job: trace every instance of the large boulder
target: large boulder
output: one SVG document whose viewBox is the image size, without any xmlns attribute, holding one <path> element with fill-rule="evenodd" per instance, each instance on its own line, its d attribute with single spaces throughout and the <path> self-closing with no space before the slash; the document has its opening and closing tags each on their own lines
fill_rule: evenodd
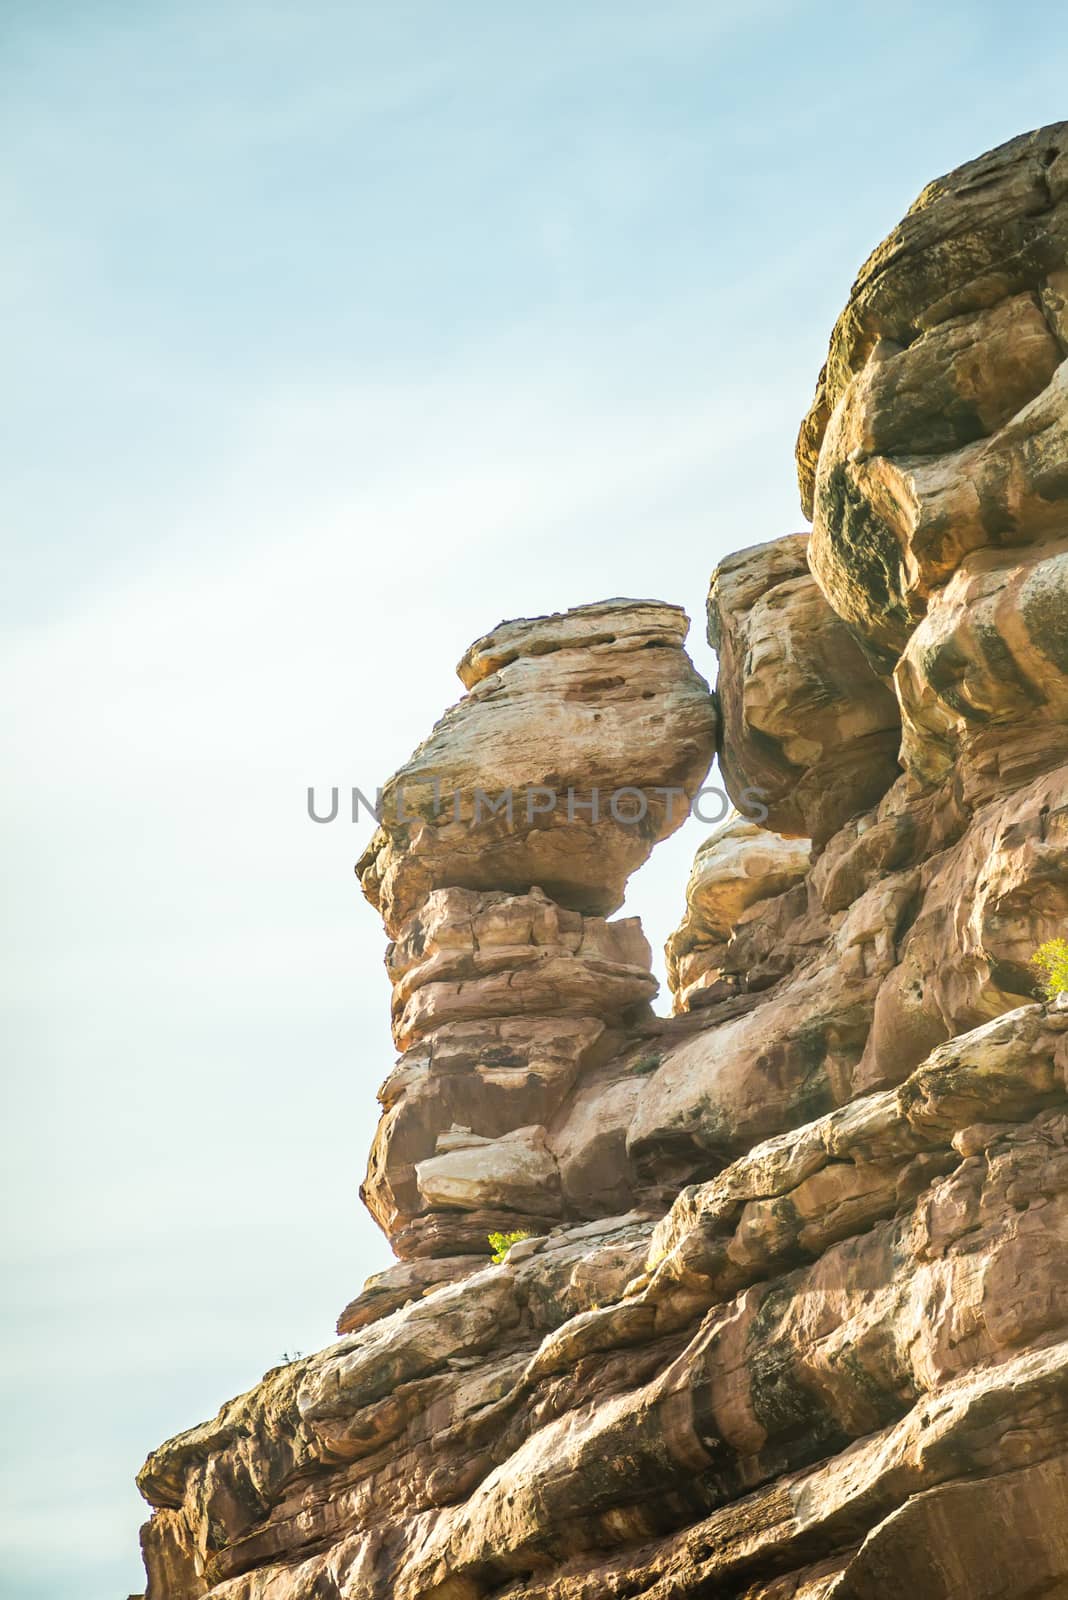
<svg viewBox="0 0 1068 1600">
<path fill-rule="evenodd" d="M 628 876 L 645 861 L 655 844 L 680 826 L 713 756 L 716 725 L 714 700 L 683 648 L 690 623 L 680 608 L 656 601 L 610 600 L 550 616 L 504 623 L 470 647 L 457 670 L 469 693 L 446 713 L 432 733 L 382 789 L 381 824 L 356 867 L 364 890 L 393 936 L 435 888 L 453 886 L 523 893 L 536 886 L 564 907 L 603 916 L 620 907 Z"/>
<path fill-rule="evenodd" d="M 900 727 L 895 697 L 870 667 L 854 638 L 826 601 L 808 567 L 808 536 L 797 533 L 726 557 L 713 574 L 708 600 L 708 637 L 719 658 L 717 694 L 721 709 L 719 761 L 726 788 L 741 814 L 787 836 L 811 838 L 818 847 L 848 819 L 874 805 L 896 777 Z"/>
<path fill-rule="evenodd" d="M 810 861 L 809 840 L 787 839 L 742 817 L 734 817 L 705 840 L 696 852 L 686 889 L 686 912 L 664 948 L 675 1011 L 682 1012 L 718 997 L 732 988 L 730 937 L 752 907 L 785 893 L 803 880 Z"/>
</svg>

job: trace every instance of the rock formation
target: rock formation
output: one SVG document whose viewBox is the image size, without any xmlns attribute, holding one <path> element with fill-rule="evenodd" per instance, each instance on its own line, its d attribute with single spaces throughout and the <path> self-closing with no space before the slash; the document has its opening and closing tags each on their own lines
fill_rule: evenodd
<svg viewBox="0 0 1068 1600">
<path fill-rule="evenodd" d="M 342 1311 L 336 1344 L 287 1365 L 149 1458 L 138 1481 L 154 1511 L 143 1532 L 149 1600 L 697 1600 L 1062 1600 L 1068 1592 L 1068 1001 L 1039 996 L 1031 955 L 1068 925 L 1068 124 L 1026 135 L 931 185 L 857 278 L 798 444 L 799 480 L 814 526 L 722 562 L 708 597 L 720 713 L 683 651 L 687 620 L 674 606 L 619 600 L 500 627 L 473 646 L 459 668 L 467 692 L 384 791 L 381 825 L 357 870 L 386 925 L 397 1049 L 363 1193 L 399 1258 Z M 614 920 L 628 876 L 681 820 L 717 744 L 730 794 L 762 802 L 701 845 L 667 956 L 676 1014 L 655 1016 L 648 947 L 636 919 Z M 488 1234 L 526 1234 L 495 1263 Z"/>
<path fill-rule="evenodd" d="M 762 976 L 770 985 L 777 975 L 776 951 L 755 962 L 743 932 L 762 901 L 778 898 L 803 881 L 810 861 L 810 841 L 786 838 L 739 816 L 710 835 L 697 851 L 686 890 L 686 914 L 666 945 L 667 968 L 676 1013 L 715 1003 L 744 986 L 751 991 L 759 988 Z"/>
<path fill-rule="evenodd" d="M 434 887 L 524 892 L 536 885 L 563 907 L 604 916 L 621 907 L 626 879 L 686 816 L 686 801 L 706 774 L 715 719 L 707 688 L 682 649 L 689 623 L 681 609 L 659 602 L 611 600 L 551 616 L 505 622 L 470 647 L 456 670 L 469 693 L 450 710 L 383 791 L 383 823 L 357 866 L 362 885 L 393 938 Z"/>
<path fill-rule="evenodd" d="M 720 657 L 717 692 L 724 716 L 719 765 L 729 794 L 739 808 L 750 816 L 754 797 L 765 806 L 768 825 L 788 836 L 810 838 L 819 846 L 853 816 L 878 801 L 896 777 L 901 718 L 894 695 L 870 667 L 859 645 L 824 597 L 808 568 L 808 535 L 799 534 L 739 552 L 722 563 L 713 576 L 708 603 L 708 640 Z"/>
<path fill-rule="evenodd" d="M 629 1208 L 633 1187 L 621 1119 L 635 1088 L 627 1077 L 610 1097 L 628 1027 L 652 1022 L 651 954 L 636 918 L 608 923 L 598 912 L 619 907 L 627 875 L 681 822 L 711 760 L 717 723 L 712 697 L 682 648 L 689 622 L 678 608 L 655 602 L 615 600 L 544 618 L 504 623 L 469 649 L 458 670 L 468 692 L 384 789 L 381 825 L 358 866 L 364 891 L 387 923 L 395 1041 L 404 1053 L 380 1094 L 383 1110 L 362 1195 L 401 1257 L 441 1257 L 485 1250 L 488 1233 L 547 1229 Z M 582 1112 L 596 1082 L 597 1122 Z M 621 1109 L 604 1117 L 606 1097 Z"/>
</svg>

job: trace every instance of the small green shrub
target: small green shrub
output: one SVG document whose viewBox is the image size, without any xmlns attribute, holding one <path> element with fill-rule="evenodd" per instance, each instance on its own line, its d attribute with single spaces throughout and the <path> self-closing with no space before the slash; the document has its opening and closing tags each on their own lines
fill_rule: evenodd
<svg viewBox="0 0 1068 1600">
<path fill-rule="evenodd" d="M 488 1236 L 488 1242 L 490 1246 L 494 1263 L 499 1264 L 503 1262 L 506 1255 L 511 1246 L 532 1236 L 528 1233 L 523 1231 L 516 1231 L 511 1233 L 491 1232 Z"/>
<path fill-rule="evenodd" d="M 1056 937 L 1045 942 L 1039 947 L 1032 959 L 1032 964 L 1040 973 L 1039 987 L 1047 1000 L 1051 1000 L 1060 994 L 1068 992 L 1068 938 Z"/>
</svg>

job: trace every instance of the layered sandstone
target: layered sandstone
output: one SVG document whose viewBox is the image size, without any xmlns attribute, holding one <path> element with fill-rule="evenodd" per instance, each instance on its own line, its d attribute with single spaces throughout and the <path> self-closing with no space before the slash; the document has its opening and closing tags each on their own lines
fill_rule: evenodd
<svg viewBox="0 0 1068 1600">
<path fill-rule="evenodd" d="M 708 689 L 682 648 L 690 623 L 678 606 L 620 598 L 554 615 L 504 622 L 470 647 L 456 669 L 468 692 L 443 718 L 382 791 L 383 822 L 357 866 L 365 894 L 380 911 L 392 937 L 437 887 L 524 892 L 536 885 L 561 906 L 605 916 L 621 906 L 627 877 L 646 859 L 653 845 L 683 823 L 688 802 L 707 772 L 716 720 Z"/>
<path fill-rule="evenodd" d="M 597 1217 L 630 1203 L 633 1185 L 622 1126 L 585 1115 L 590 1084 L 601 1107 L 613 1099 L 614 1066 L 628 1029 L 652 1017 L 651 953 L 636 919 L 608 921 L 596 912 L 619 905 L 627 875 L 681 822 L 711 760 L 717 724 L 713 698 L 683 649 L 689 619 L 676 608 L 656 602 L 613 600 L 542 618 L 506 622 L 471 646 L 457 670 L 468 692 L 385 787 L 380 827 L 356 870 L 392 937 L 385 960 L 393 991 L 394 1038 L 403 1055 L 379 1095 L 384 1108 L 362 1193 L 400 1256 L 445 1258 L 484 1248 L 489 1232 L 536 1231 Z"/>
<path fill-rule="evenodd" d="M 770 963 L 754 962 L 742 931 L 762 901 L 778 898 L 803 881 L 810 859 L 809 841 L 786 838 L 739 816 L 727 822 L 707 839 L 697 851 L 686 888 L 686 913 L 666 945 L 667 970 L 676 1013 L 715 1003 L 744 986 L 755 990 L 763 979 L 770 983 L 778 973 L 772 954 Z"/>
<path fill-rule="evenodd" d="M 1064 539 L 1068 449 L 1065 356 L 1068 346 L 1068 124 L 1060 123 L 1014 140 L 927 186 L 902 222 L 865 263 L 831 339 L 829 356 L 799 440 L 798 461 L 803 500 L 813 519 L 812 568 L 828 598 L 883 669 L 891 668 L 932 599 L 972 551 L 1014 551 Z"/>
<path fill-rule="evenodd" d="M 1065 448 L 1068 126 L 1028 135 L 933 184 L 863 270 L 836 330 L 798 453 L 814 528 L 731 556 L 712 577 L 708 627 L 719 652 L 719 713 L 684 653 L 685 619 L 674 607 L 622 600 L 499 627 L 464 656 L 466 694 L 388 787 L 381 825 L 359 871 L 386 924 L 397 1049 L 363 1193 L 401 1261 L 372 1278 L 340 1316 L 338 1342 L 285 1367 L 149 1457 L 139 1483 L 154 1509 L 143 1535 L 150 1600 L 697 1600 L 1063 1600 L 1068 1582 L 1068 1000 L 1039 999 L 1031 959 L 1037 944 L 1068 929 L 1068 452 Z M 656 1016 L 648 947 L 636 919 L 611 920 L 629 874 L 674 825 L 703 777 L 715 742 L 735 801 L 764 797 L 699 848 L 667 959 L 676 1015 Z M 532 787 L 575 796 L 581 807 L 476 814 L 474 794 Z M 643 817 L 629 822 L 588 803 L 623 786 L 650 793 Z M 529 1235 L 494 1264 L 486 1235 L 497 1228 Z"/>
<path fill-rule="evenodd" d="M 727 792 L 745 815 L 758 815 L 762 805 L 770 829 L 823 844 L 841 825 L 879 800 L 897 776 L 900 718 L 894 695 L 870 667 L 859 645 L 822 593 L 808 566 L 808 535 L 799 534 L 740 551 L 723 562 L 713 575 L 708 600 L 708 639 L 720 657 L 717 694 L 723 712 L 719 757 Z"/>
</svg>

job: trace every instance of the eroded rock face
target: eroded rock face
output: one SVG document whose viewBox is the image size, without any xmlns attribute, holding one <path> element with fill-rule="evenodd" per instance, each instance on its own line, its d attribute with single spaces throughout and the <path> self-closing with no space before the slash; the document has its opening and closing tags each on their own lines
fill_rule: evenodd
<svg viewBox="0 0 1068 1600">
<path fill-rule="evenodd" d="M 779 897 L 803 881 L 811 857 L 808 840 L 787 839 L 738 816 L 713 833 L 697 851 L 686 888 L 686 913 L 665 947 L 669 982 L 677 1013 L 715 1002 L 734 992 L 743 974 L 751 975 L 752 963 L 748 960 L 737 970 L 730 939 L 751 909 L 763 901 Z"/>
<path fill-rule="evenodd" d="M 1031 134 L 932 186 L 865 269 L 837 329 L 801 454 L 816 495 L 816 530 L 734 556 L 715 575 L 710 615 L 720 654 L 721 750 L 729 784 L 768 786 L 768 827 L 737 819 L 700 847 L 668 958 L 676 1016 L 654 1015 L 648 946 L 635 919 L 604 921 L 631 869 L 670 825 L 664 812 L 633 834 L 593 820 L 495 823 L 484 837 L 431 813 L 380 831 L 361 868 L 387 923 L 398 1063 L 386 1082 L 364 1195 L 402 1261 L 371 1278 L 339 1318 L 339 1342 L 285 1367 L 149 1457 L 139 1483 L 154 1512 L 142 1535 L 150 1600 L 831 1600 L 1064 1600 L 1068 1586 L 1068 999 L 1036 999 L 1034 948 L 1068 929 L 1068 821 L 1063 474 L 1064 132 Z M 711 704 L 683 655 L 681 614 L 653 603 L 615 602 L 496 629 L 461 664 L 469 693 L 404 772 L 499 787 L 520 773 L 588 788 L 621 779 L 698 784 L 710 748 Z M 498 1265 L 489 1260 L 489 1231 L 526 1233 Z"/>
<path fill-rule="evenodd" d="M 1068 508 L 1066 504 L 1064 537 L 1059 544 L 1044 542 L 1007 559 L 1003 551 L 984 549 L 969 554 L 944 587 L 932 594 L 926 615 L 907 641 L 894 674 L 903 722 L 902 766 L 920 785 L 937 785 L 959 767 L 965 802 L 973 806 L 1060 763 L 1068 752 Z"/>
<path fill-rule="evenodd" d="M 832 337 L 828 359 L 797 446 L 802 498 L 813 519 L 811 567 L 835 610 L 852 626 L 883 670 L 890 670 L 935 592 L 973 550 L 1019 547 L 1063 538 L 1068 518 L 1068 428 L 1065 293 L 1068 282 L 1068 124 L 1059 123 L 1011 141 L 928 186 L 899 226 L 866 262 Z"/>
<path fill-rule="evenodd" d="M 651 953 L 636 917 L 612 922 L 566 910 L 536 890 L 526 895 L 482 894 L 462 889 L 437 889 L 401 929 L 398 939 L 390 946 L 386 964 L 393 987 L 394 1036 L 401 1050 L 448 1023 L 503 1016 L 578 1014 L 615 1021 L 654 998 L 658 986 L 650 970 Z"/>
<path fill-rule="evenodd" d="M 719 762 L 728 793 L 744 816 L 761 818 L 757 806 L 765 807 L 767 826 L 787 836 L 811 838 L 819 846 L 851 817 L 874 806 L 898 775 L 899 713 L 893 694 L 872 670 L 855 639 L 825 599 L 808 568 L 808 536 L 797 534 L 736 553 L 722 562 L 713 575 L 708 600 L 708 636 L 719 657 L 717 693 L 722 710 Z"/>
<path fill-rule="evenodd" d="M 393 989 L 393 1030 L 402 1058 L 380 1095 L 384 1109 L 361 1195 L 402 1257 L 452 1256 L 485 1246 L 487 1234 L 598 1216 L 631 1193 L 625 1130 L 616 1125 L 627 1093 L 599 1084 L 615 1114 L 593 1131 L 580 1111 L 574 1130 L 566 1128 L 566 1107 L 618 1048 L 620 1031 L 645 1016 L 657 989 L 649 947 L 635 918 L 607 922 L 595 911 L 618 906 L 627 876 L 682 820 L 711 760 L 716 723 L 713 699 L 682 648 L 689 622 L 678 609 L 658 602 L 611 601 L 552 616 L 505 623 L 470 647 L 458 670 L 469 691 L 384 790 L 382 824 L 358 866 L 362 885 L 393 937 L 386 963 Z"/>
<path fill-rule="evenodd" d="M 716 721 L 713 698 L 682 647 L 690 624 L 681 609 L 660 602 L 612 600 L 547 617 L 504 623 L 470 647 L 457 670 L 468 691 L 383 790 L 383 822 L 357 867 L 363 888 L 394 936 L 436 887 L 458 887 L 523 893 L 536 886 L 562 906 L 604 916 L 620 907 L 627 877 L 646 859 L 655 843 L 679 827 L 713 757 Z M 511 793 L 511 813 L 490 809 Z"/>
<path fill-rule="evenodd" d="M 863 1571 L 855 1552 L 864 1534 L 894 1552 L 893 1514 L 951 1481 L 994 1485 L 1005 1472 L 1045 1470 L 1031 1485 L 1058 1508 L 1068 1462 L 1068 1156 L 1065 1085 L 1068 1014 L 1030 1005 L 942 1048 L 898 1089 L 859 1099 L 793 1135 L 753 1149 L 708 1183 L 684 1191 L 659 1226 L 641 1214 L 554 1233 L 504 1262 L 440 1286 L 317 1355 L 276 1371 L 207 1426 L 171 1442 L 146 1463 L 141 1488 L 160 1507 L 145 1543 L 153 1573 L 148 1594 L 262 1596 L 266 1581 L 288 1596 L 434 1597 L 461 1579 L 463 1595 L 645 1593 L 670 1580 L 683 1595 L 712 1581 L 759 1584 L 763 1573 L 810 1569 L 815 1548 L 841 1573 Z M 970 1544 L 941 1550 L 941 1576 L 967 1570 Z"/>
<path fill-rule="evenodd" d="M 416 1169 L 446 1148 L 455 1131 L 493 1141 L 521 1127 L 549 1125 L 581 1075 L 593 1071 L 613 1048 L 613 1033 L 595 1016 L 514 1018 L 507 1015 L 446 1024 L 406 1052 L 378 1095 L 384 1108 L 371 1151 L 362 1196 L 398 1254 L 405 1257 L 486 1253 L 486 1234 L 530 1225 L 531 1215 L 525 1199 L 472 1214 L 434 1207 L 421 1191 Z M 560 1208 L 555 1204 L 540 1221 L 557 1221 Z"/>
</svg>

